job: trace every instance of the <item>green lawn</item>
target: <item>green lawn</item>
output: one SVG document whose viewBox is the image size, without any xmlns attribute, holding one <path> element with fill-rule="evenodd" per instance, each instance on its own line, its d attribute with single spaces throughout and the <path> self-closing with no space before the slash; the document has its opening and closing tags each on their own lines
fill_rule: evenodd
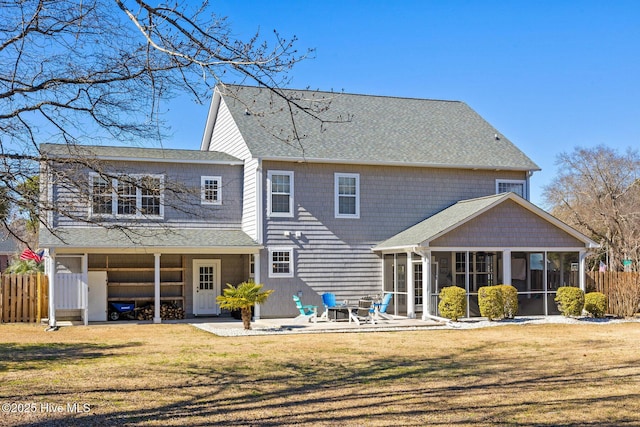
<svg viewBox="0 0 640 427">
<path fill-rule="evenodd" d="M 63 328 L 56 332 L 44 332 L 40 325 L 0 325 L 0 401 L 3 405 L 0 425 L 208 425 L 384 425 L 502 425 L 529 426 L 640 425 L 640 323 L 607 325 L 517 325 L 471 330 L 439 330 L 396 332 L 262 336 L 221 338 L 186 325 L 118 325 Z"/>
</svg>

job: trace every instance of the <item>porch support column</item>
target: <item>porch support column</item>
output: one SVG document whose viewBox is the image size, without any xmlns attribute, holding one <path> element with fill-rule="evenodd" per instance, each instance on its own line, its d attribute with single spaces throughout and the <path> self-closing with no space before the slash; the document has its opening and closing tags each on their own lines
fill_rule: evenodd
<svg viewBox="0 0 640 427">
<path fill-rule="evenodd" d="M 153 323 L 161 323 L 160 308 L 160 254 L 155 252 L 154 257 L 155 264 L 154 267 L 154 316 Z"/>
<path fill-rule="evenodd" d="M 466 317 L 469 318 L 470 316 L 470 267 L 471 263 L 470 259 L 470 252 L 466 250 L 465 255 L 465 280 L 466 302 L 467 310 Z"/>
<path fill-rule="evenodd" d="M 82 312 L 83 322 L 86 327 L 88 324 L 88 255 L 89 254 L 85 253 L 82 258 L 82 264 L 81 268 L 82 272 L 82 283 L 81 298 Z"/>
<path fill-rule="evenodd" d="M 407 282 L 407 317 L 411 319 L 415 319 L 415 287 L 413 269 L 413 264 L 412 257 L 413 253 L 410 249 L 407 253 L 406 284 Z"/>
<path fill-rule="evenodd" d="M 425 321 L 429 319 L 428 315 L 431 314 L 431 300 L 432 298 L 430 292 L 429 292 L 432 287 L 431 280 L 432 280 L 431 263 L 431 251 L 426 251 L 422 253 L 421 252 L 422 258 L 423 280 L 422 281 L 423 308 L 422 319 Z"/>
<path fill-rule="evenodd" d="M 587 254 L 586 251 L 580 251 L 579 254 L 579 285 L 580 289 L 584 292 L 586 292 L 586 258 Z"/>
<path fill-rule="evenodd" d="M 56 320 L 55 303 L 55 249 L 49 249 L 48 267 L 47 270 L 49 282 L 48 287 L 49 294 L 48 315 L 48 324 L 50 328 L 56 328 L 57 326 Z"/>
<path fill-rule="evenodd" d="M 544 316 L 548 316 L 549 301 L 548 300 L 549 295 L 548 272 L 547 253 L 546 250 L 543 254 L 543 276 L 544 298 Z"/>
<path fill-rule="evenodd" d="M 502 283 L 506 285 L 512 285 L 512 281 L 511 260 L 511 250 L 506 248 L 503 252 L 503 279 Z"/>
<path fill-rule="evenodd" d="M 261 283 L 261 278 L 260 271 L 261 273 L 260 264 L 260 255 L 261 254 L 257 253 L 253 255 L 254 257 L 254 279 L 257 284 Z M 260 320 L 260 304 L 256 304 L 254 308 L 254 321 Z"/>
</svg>

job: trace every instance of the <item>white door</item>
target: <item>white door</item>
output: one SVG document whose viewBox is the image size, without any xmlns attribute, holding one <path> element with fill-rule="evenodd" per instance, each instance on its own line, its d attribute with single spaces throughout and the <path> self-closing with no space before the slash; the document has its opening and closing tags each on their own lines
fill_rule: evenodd
<svg viewBox="0 0 640 427">
<path fill-rule="evenodd" d="M 90 271 L 88 274 L 88 321 L 107 321 L 107 271 Z"/>
<path fill-rule="evenodd" d="M 216 298 L 220 293 L 220 274 L 221 260 L 213 260 L 195 259 L 193 262 L 193 285 L 194 315 L 220 315 L 220 310 Z"/>
</svg>

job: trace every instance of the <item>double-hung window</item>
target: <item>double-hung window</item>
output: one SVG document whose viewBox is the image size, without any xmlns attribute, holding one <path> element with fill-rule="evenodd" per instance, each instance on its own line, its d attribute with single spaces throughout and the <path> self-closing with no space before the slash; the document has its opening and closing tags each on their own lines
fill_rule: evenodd
<svg viewBox="0 0 640 427">
<path fill-rule="evenodd" d="M 360 218 L 360 195 L 359 174 L 335 173 L 334 177 L 335 195 L 335 218 Z"/>
<path fill-rule="evenodd" d="M 496 194 L 511 192 L 515 193 L 524 198 L 526 198 L 526 180 L 496 180 Z"/>
<path fill-rule="evenodd" d="M 221 192 L 221 176 L 201 176 L 201 204 L 206 205 L 219 205 L 222 203 Z"/>
<path fill-rule="evenodd" d="M 293 257 L 293 248 L 273 248 L 269 250 L 269 258 L 270 262 L 269 277 L 272 278 L 289 278 L 294 276 Z"/>
<path fill-rule="evenodd" d="M 107 215 L 136 218 L 147 217 L 164 217 L 163 203 L 164 177 L 160 175 L 132 175 L 115 178 L 106 178 L 94 173 L 91 177 L 91 215 Z"/>
<path fill-rule="evenodd" d="M 291 171 L 268 171 L 267 177 L 268 189 L 268 212 L 270 217 L 294 217 L 294 173 Z"/>
<path fill-rule="evenodd" d="M 95 174 L 91 176 L 91 186 L 92 190 L 91 203 L 91 215 L 111 215 L 113 211 L 113 193 L 112 180 Z"/>
</svg>

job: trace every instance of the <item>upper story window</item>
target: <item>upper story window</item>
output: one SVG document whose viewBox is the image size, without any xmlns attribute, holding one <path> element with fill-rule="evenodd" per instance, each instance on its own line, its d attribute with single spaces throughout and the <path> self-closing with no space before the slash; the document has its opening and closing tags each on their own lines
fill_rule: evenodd
<svg viewBox="0 0 640 427">
<path fill-rule="evenodd" d="M 110 179 L 106 179 L 98 175 L 92 175 L 92 189 L 91 212 L 94 215 L 105 215 L 103 214 L 111 215 L 113 212 L 113 187 Z"/>
<path fill-rule="evenodd" d="M 201 203 L 204 205 L 219 205 L 222 203 L 221 196 L 221 177 L 217 176 L 202 176 L 201 179 Z"/>
<path fill-rule="evenodd" d="M 164 213 L 163 208 L 164 176 L 159 175 L 131 175 L 118 178 L 105 178 L 94 173 L 91 177 L 91 215 L 112 215 L 124 217 L 162 217 Z"/>
<path fill-rule="evenodd" d="M 496 180 L 496 194 L 508 192 L 513 192 L 526 199 L 526 180 Z"/>
<path fill-rule="evenodd" d="M 359 174 L 335 173 L 334 177 L 335 193 L 335 218 L 360 218 L 360 201 L 359 178 Z"/>
<path fill-rule="evenodd" d="M 268 193 L 268 214 L 272 217 L 293 217 L 294 197 L 294 173 L 291 171 L 268 171 L 267 177 Z"/>
</svg>

